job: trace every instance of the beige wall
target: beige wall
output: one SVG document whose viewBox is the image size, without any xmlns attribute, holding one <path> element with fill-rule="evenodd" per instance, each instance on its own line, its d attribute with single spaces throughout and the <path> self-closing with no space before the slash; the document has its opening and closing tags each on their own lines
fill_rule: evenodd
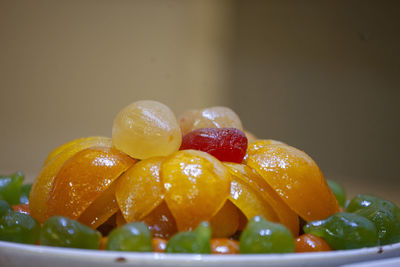
<svg viewBox="0 0 400 267">
<path fill-rule="evenodd" d="M 88 135 L 110 135 L 113 118 L 120 108 L 135 100 L 144 99 L 156 99 L 168 105 L 178 114 L 187 108 L 217 105 L 229 105 L 239 113 L 246 127 L 261 137 L 279 139 L 302 149 L 315 158 L 327 176 L 343 182 L 351 193 L 373 191 L 399 203 L 399 158 L 400 44 L 399 1 L 214 1 L 210 0 L 74 1 L 8 1 L 0 0 L 0 118 L 2 129 L 0 133 L 0 169 L 6 172 L 22 170 L 32 178 L 39 170 L 42 162 L 49 151 L 66 141 Z"/>
</svg>

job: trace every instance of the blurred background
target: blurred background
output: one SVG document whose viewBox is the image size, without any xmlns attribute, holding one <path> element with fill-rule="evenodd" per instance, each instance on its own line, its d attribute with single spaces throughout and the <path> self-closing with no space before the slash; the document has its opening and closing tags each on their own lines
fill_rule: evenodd
<svg viewBox="0 0 400 267">
<path fill-rule="evenodd" d="M 399 184 L 400 112 L 400 1 L 278 1 L 211 0 L 59 1 L 0 0 L 0 111 L 1 131 L 0 170 L 4 173 L 23 171 L 30 181 L 34 179 L 48 153 L 57 146 L 76 138 L 92 135 L 110 136 L 113 119 L 120 109 L 132 102 L 144 99 L 158 100 L 169 106 L 177 116 L 187 109 L 220 105 L 229 106 L 239 114 L 245 127 L 259 137 L 280 140 L 305 151 L 315 159 L 326 176 L 344 184 L 350 195 L 373 192 L 400 204 Z"/>
</svg>

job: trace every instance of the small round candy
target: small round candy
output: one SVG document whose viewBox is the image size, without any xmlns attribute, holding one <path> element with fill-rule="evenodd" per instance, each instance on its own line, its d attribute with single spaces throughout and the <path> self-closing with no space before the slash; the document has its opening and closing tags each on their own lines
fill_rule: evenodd
<svg viewBox="0 0 400 267">
<path fill-rule="evenodd" d="M 122 109 L 115 118 L 112 130 L 112 141 L 114 146 L 118 149 L 124 152 L 130 156 L 137 159 L 144 159 L 156 156 L 166 156 L 178 150 L 181 144 L 182 135 L 176 118 L 172 111 L 165 105 L 156 101 L 145 100 L 135 102 Z"/>
<path fill-rule="evenodd" d="M 62 247 L 76 248 L 89 249 L 98 249 L 100 246 L 102 236 L 99 232 L 90 228 L 89 227 L 69 218 L 60 216 L 53 216 L 46 221 L 43 226 L 40 235 L 40 244 L 44 245 Z"/>
<path fill-rule="evenodd" d="M 284 226 L 280 224 L 276 223 L 269 222 L 261 216 L 256 216 L 250 220 L 240 237 L 240 254 L 278 253 L 287 253 L 294 252 L 295 248 L 294 238 L 290 231 Z"/>
<path fill-rule="evenodd" d="M 107 244 L 106 246 L 107 250 L 122 251 L 150 252 L 153 250 L 151 234 L 147 227 L 144 223 L 140 222 L 135 222 L 133 223 L 126 224 L 121 227 L 115 229 L 109 234 Z"/>
</svg>

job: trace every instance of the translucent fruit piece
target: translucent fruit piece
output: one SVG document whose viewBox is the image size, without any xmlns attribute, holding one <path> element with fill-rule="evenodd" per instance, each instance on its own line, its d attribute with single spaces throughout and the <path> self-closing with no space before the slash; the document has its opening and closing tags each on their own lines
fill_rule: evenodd
<svg viewBox="0 0 400 267">
<path fill-rule="evenodd" d="M 117 212 L 119 208 L 115 196 L 115 190 L 117 182 L 113 182 L 100 196 L 96 198 L 88 208 L 82 213 L 78 219 L 78 221 L 94 229 L 95 229 L 101 225 L 105 222 L 113 215 Z"/>
<path fill-rule="evenodd" d="M 164 188 L 160 176 L 160 170 L 164 157 L 155 157 L 140 161 L 127 171 L 119 178 L 116 193 L 116 197 L 121 211 L 124 217 L 127 222 L 138 221 L 151 212 L 154 208 L 160 204 L 164 197 Z"/>
<path fill-rule="evenodd" d="M 47 207 L 46 202 L 53 180 L 55 176 L 65 162 L 74 155 L 79 152 L 90 147 L 94 147 L 98 146 L 105 147 L 111 147 L 111 138 L 97 136 L 91 137 L 79 139 L 81 141 L 72 141 L 66 144 L 70 145 L 63 145 L 59 148 L 57 148 L 58 152 L 53 155 L 42 169 L 32 186 L 29 198 L 29 205 L 32 217 L 33 217 L 41 223 L 45 222 L 47 218 L 46 211 Z"/>
<path fill-rule="evenodd" d="M 166 156 L 178 150 L 180 146 L 182 135 L 177 121 L 174 114 L 168 107 L 161 103 L 154 101 L 145 100 L 132 103 L 121 110 L 114 120 L 112 131 L 112 137 L 113 145 L 118 149 L 137 159 L 144 159 L 156 156 Z"/>
<path fill-rule="evenodd" d="M 253 153 L 248 153 L 245 160 L 246 164 L 257 171 L 265 180 L 278 194 L 290 208 L 307 221 L 322 219 L 339 212 L 339 205 L 334 195 L 323 176 L 323 175 L 316 163 L 305 153 L 293 147 L 283 144 L 272 144 L 259 149 Z"/>
<path fill-rule="evenodd" d="M 113 148 L 104 148 L 99 147 L 82 150 L 69 159 L 61 168 L 54 179 L 49 194 L 47 202 L 47 211 L 48 216 L 57 215 L 65 216 L 75 220 L 124 172 L 135 163 L 135 160 L 123 153 Z"/>
<path fill-rule="evenodd" d="M 179 232 L 193 229 L 202 221 L 209 221 L 223 205 L 229 195 L 230 189 L 230 175 L 226 168 L 222 163 L 212 156 L 204 152 L 193 150 L 183 150 L 175 153 L 166 159 L 162 165 L 161 172 L 164 182 L 164 186 L 166 190 L 165 200 L 171 212 L 176 220 Z"/>
<path fill-rule="evenodd" d="M 239 213 L 237 208 L 231 201 L 227 200 L 223 206 L 218 212 L 217 214 L 212 217 L 210 221 L 210 225 L 212 229 L 212 236 L 216 238 L 229 237 L 233 235 L 238 230 L 239 224 Z"/>
<path fill-rule="evenodd" d="M 235 128 L 201 128 L 190 132 L 183 137 L 180 149 L 182 150 L 189 149 L 193 149 L 206 152 L 214 156 L 221 161 L 241 163 L 246 153 L 247 145 L 247 138 L 243 132 Z"/>
<path fill-rule="evenodd" d="M 239 179 L 261 195 L 265 201 L 275 212 L 279 220 L 277 221 L 284 225 L 291 231 L 294 236 L 297 236 L 299 232 L 299 219 L 296 213 L 288 207 L 285 203 L 266 181 L 254 170 L 246 165 L 242 164 L 228 163 L 226 161 L 225 165 L 234 177 Z"/>
<path fill-rule="evenodd" d="M 247 152 L 247 154 L 250 154 L 257 153 L 258 150 L 265 148 L 271 145 L 280 144 L 284 145 L 286 144 L 280 141 L 269 139 L 262 139 L 260 140 L 256 140 L 251 142 L 249 141 Z"/>
<path fill-rule="evenodd" d="M 145 217 L 142 220 L 149 228 L 153 236 L 168 239 L 177 232 L 176 222 L 169 209 L 166 203 L 164 201 L 154 209 Z"/>
<path fill-rule="evenodd" d="M 217 106 L 198 110 L 189 110 L 183 113 L 179 118 L 179 122 L 182 132 L 184 135 L 193 130 L 203 128 L 236 128 L 240 130 L 243 130 L 242 124 L 240 119 L 236 113 L 228 107 Z"/>
</svg>

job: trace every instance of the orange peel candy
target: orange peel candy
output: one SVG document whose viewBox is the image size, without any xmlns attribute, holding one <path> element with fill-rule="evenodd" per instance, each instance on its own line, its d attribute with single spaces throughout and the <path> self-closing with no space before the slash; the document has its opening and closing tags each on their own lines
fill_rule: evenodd
<svg viewBox="0 0 400 267">
<path fill-rule="evenodd" d="M 217 159 L 205 152 L 193 150 L 183 150 L 175 153 L 168 157 L 163 163 L 161 169 L 161 174 L 166 192 L 165 195 L 165 200 L 175 219 L 179 231 L 186 231 L 194 229 L 201 221 L 209 221 L 219 210 L 223 205 L 228 197 L 230 192 L 230 185 L 231 177 L 225 166 Z"/>
<path fill-rule="evenodd" d="M 316 163 L 304 152 L 293 147 L 283 144 L 273 144 L 267 145 L 254 151 L 257 142 L 249 144 L 249 152 L 244 160 L 246 164 L 257 171 L 265 180 L 278 194 L 287 205 L 300 216 L 307 221 L 323 219 L 335 213 L 339 212 L 339 206 L 335 197 L 328 185 L 322 173 Z"/>
<path fill-rule="evenodd" d="M 237 178 L 244 182 L 251 188 L 255 191 L 259 193 L 266 203 L 271 206 L 277 216 L 279 222 L 287 227 L 296 237 L 299 233 L 299 219 L 297 214 L 287 206 L 287 205 L 272 188 L 256 171 L 246 165 L 242 164 L 230 163 L 226 162 L 225 165 L 227 166 L 233 177 Z"/>
<path fill-rule="evenodd" d="M 79 152 L 69 159 L 61 168 L 55 177 L 48 195 L 47 206 L 47 212 L 48 216 L 58 215 L 68 217 L 72 219 L 77 219 L 109 186 L 124 172 L 136 162 L 136 160 L 117 150 L 112 148 L 97 147 L 83 150 Z"/>
<path fill-rule="evenodd" d="M 153 158 L 146 159 L 137 163 L 125 172 L 118 180 L 118 184 L 116 190 L 116 197 L 121 211 L 124 217 L 127 222 L 135 221 L 139 221 L 161 203 L 164 197 L 164 187 L 161 180 L 160 173 L 161 165 L 165 158 L 163 157 L 155 157 Z"/>
<path fill-rule="evenodd" d="M 141 220 L 148 226 L 153 236 L 161 238 L 169 238 L 177 232 L 177 228 L 175 219 L 171 213 L 171 212 L 164 200 L 161 204 L 154 209 L 145 217 Z"/>
<path fill-rule="evenodd" d="M 46 203 L 51 186 L 56 175 L 64 163 L 78 152 L 88 148 L 98 146 L 107 147 L 111 147 L 111 138 L 96 136 L 73 140 L 52 151 L 47 159 L 47 163 L 43 167 L 32 186 L 29 199 L 29 205 L 32 217 L 33 217 L 41 223 L 44 223 L 48 217 L 46 213 L 47 207 Z"/>
<path fill-rule="evenodd" d="M 239 214 L 238 209 L 231 201 L 227 200 L 223 206 L 218 212 L 218 213 L 213 216 L 210 221 L 210 225 L 212 229 L 212 236 L 216 238 L 229 237 L 236 233 L 239 227 Z"/>
</svg>

